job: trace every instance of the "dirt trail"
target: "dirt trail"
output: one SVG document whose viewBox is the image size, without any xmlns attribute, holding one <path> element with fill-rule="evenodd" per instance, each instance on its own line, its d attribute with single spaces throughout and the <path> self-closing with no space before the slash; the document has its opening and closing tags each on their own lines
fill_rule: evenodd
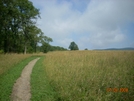
<svg viewBox="0 0 134 101">
<path fill-rule="evenodd" d="M 32 69 L 37 61 L 40 59 L 38 58 L 36 59 L 35 59 L 28 63 L 27 67 L 26 65 L 22 72 L 21 77 L 20 77 L 17 79 L 15 84 L 14 84 L 11 96 L 11 101 L 30 101 L 31 96 L 30 89 L 30 77 L 32 70 Z"/>
</svg>

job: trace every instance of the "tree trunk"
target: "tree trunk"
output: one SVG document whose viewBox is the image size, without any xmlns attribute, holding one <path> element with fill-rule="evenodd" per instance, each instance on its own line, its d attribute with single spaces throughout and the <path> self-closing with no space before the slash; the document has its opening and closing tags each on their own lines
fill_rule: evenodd
<svg viewBox="0 0 134 101">
<path fill-rule="evenodd" d="M 37 46 L 36 48 L 37 44 L 35 42 L 35 54 L 37 51 Z"/>
<path fill-rule="evenodd" d="M 7 53 L 7 40 L 5 38 L 4 43 L 4 53 Z"/>
<path fill-rule="evenodd" d="M 4 53 L 7 53 L 8 51 L 8 37 L 6 28 L 5 27 L 5 31 L 4 42 Z"/>
<path fill-rule="evenodd" d="M 27 48 L 27 47 L 25 43 L 24 50 L 24 54 L 26 54 Z"/>
</svg>

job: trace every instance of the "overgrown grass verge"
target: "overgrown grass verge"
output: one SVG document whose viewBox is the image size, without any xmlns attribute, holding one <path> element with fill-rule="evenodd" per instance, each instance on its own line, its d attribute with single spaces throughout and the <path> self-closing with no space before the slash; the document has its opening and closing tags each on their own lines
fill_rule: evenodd
<svg viewBox="0 0 134 101">
<path fill-rule="evenodd" d="M 48 53 L 44 61 L 45 69 L 47 77 L 51 86 L 53 86 L 55 91 L 57 92 L 59 97 L 59 101 L 133 101 L 134 97 L 134 51 L 68 51 L 66 52 L 58 52 Z M 128 91 L 126 90 L 119 90 L 122 89 L 128 89 Z"/>
<path fill-rule="evenodd" d="M 54 92 L 53 88 L 50 86 L 48 80 L 46 76 L 45 69 L 43 64 L 45 56 L 44 58 L 43 56 L 41 57 L 40 58 L 35 65 L 32 71 L 31 78 L 31 95 L 32 93 L 31 101 L 57 101 L 55 100 L 56 98 L 56 92 Z"/>
<path fill-rule="evenodd" d="M 4 74 L 0 75 L 0 101 L 10 101 L 10 97 L 12 90 L 13 86 L 15 82 L 20 76 L 23 69 L 30 61 L 38 57 L 36 56 L 32 56 L 28 58 L 27 58 L 24 60 L 23 60 L 19 63 L 15 65 L 13 65 L 13 67 L 9 69 Z"/>
<path fill-rule="evenodd" d="M 10 69 L 16 65 L 16 64 L 29 57 L 33 55 L 29 54 L 25 54 L 27 55 L 21 54 L 0 54 L 0 75 L 4 74 L 5 73 Z"/>
</svg>

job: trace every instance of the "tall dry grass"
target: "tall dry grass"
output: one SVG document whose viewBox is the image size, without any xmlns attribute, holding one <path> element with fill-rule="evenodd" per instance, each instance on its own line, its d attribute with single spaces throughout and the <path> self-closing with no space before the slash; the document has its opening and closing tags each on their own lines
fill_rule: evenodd
<svg viewBox="0 0 134 101">
<path fill-rule="evenodd" d="M 26 58 L 30 57 L 32 55 L 30 54 L 25 55 L 23 54 L 7 54 L 3 55 L 5 54 L 0 54 L 0 75 L 1 75 L 7 71 L 15 65 Z"/>
<path fill-rule="evenodd" d="M 54 87 L 54 90 L 58 93 L 59 101 L 120 101 L 118 100 L 125 101 L 131 101 L 132 98 L 134 98 L 134 52 L 132 51 L 68 51 L 64 52 L 52 52 L 47 54 L 44 62 L 45 70 L 46 73 L 49 80 L 50 85 Z M 124 88 L 128 88 L 128 92 L 119 92 L 119 89 L 117 92 L 111 91 L 107 92 L 107 88 L 113 88 L 111 89 L 118 88 L 116 89 Z"/>
</svg>

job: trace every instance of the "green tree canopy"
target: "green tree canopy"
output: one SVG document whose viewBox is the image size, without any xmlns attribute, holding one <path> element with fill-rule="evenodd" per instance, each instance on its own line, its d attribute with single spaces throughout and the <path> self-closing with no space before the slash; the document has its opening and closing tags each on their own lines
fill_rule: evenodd
<svg viewBox="0 0 134 101">
<path fill-rule="evenodd" d="M 69 46 L 69 49 L 72 50 L 79 50 L 78 46 L 75 42 L 71 42 Z"/>
<path fill-rule="evenodd" d="M 39 9 L 35 8 L 33 5 L 33 3 L 28 0 L 0 0 L 0 51 L 4 51 L 4 53 L 14 52 L 15 53 L 20 53 L 24 52 L 26 54 L 27 50 L 29 52 L 36 52 L 36 48 L 38 47 L 38 43 L 44 44 L 44 42 L 48 43 L 52 41 L 52 39 L 46 36 L 44 36 L 44 34 L 36 25 L 37 18 L 40 18 L 40 14 Z"/>
</svg>

